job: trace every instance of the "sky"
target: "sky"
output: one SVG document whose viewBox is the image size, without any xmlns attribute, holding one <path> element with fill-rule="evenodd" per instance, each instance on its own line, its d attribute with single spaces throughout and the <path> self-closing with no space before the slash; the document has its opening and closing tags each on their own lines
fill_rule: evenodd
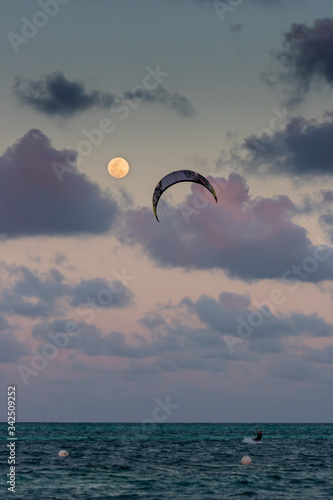
<svg viewBox="0 0 333 500">
<path fill-rule="evenodd" d="M 77 0 L 3 0 L 0 53 L 2 125 L 0 139 L 0 401 L 0 419 L 5 421 L 7 385 L 17 385 L 19 421 L 77 422 L 332 422 L 333 338 L 333 162 L 333 111 L 331 104 L 333 85 L 333 24 L 331 0 Z M 159 223 L 152 210 L 152 194 L 161 177 L 180 169 L 197 171 L 213 184 L 218 202 L 201 186 L 183 182 L 166 191 L 158 204 Z M 130 163 L 129 174 L 120 180 L 109 176 L 107 162 L 120 155 Z"/>
</svg>

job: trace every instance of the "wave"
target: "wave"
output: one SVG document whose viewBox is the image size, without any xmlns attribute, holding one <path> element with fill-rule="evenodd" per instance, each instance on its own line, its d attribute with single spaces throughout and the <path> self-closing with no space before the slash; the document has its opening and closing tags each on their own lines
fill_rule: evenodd
<svg viewBox="0 0 333 500">
<path fill-rule="evenodd" d="M 258 444 L 262 442 L 260 441 L 255 441 L 251 438 L 249 437 L 245 437 L 242 442 L 244 443 L 251 444 Z"/>
</svg>

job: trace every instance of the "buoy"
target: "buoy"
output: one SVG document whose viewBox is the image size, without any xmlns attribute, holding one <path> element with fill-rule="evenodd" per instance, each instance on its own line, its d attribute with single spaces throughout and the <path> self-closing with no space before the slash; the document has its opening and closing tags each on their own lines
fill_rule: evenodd
<svg viewBox="0 0 333 500">
<path fill-rule="evenodd" d="M 66 457 L 68 456 L 68 452 L 65 450 L 61 450 L 58 452 L 58 456 L 61 457 Z"/>
<path fill-rule="evenodd" d="M 248 456 L 244 456 L 243 458 L 242 456 L 241 463 L 243 465 L 250 465 L 252 462 L 251 458 Z"/>
</svg>

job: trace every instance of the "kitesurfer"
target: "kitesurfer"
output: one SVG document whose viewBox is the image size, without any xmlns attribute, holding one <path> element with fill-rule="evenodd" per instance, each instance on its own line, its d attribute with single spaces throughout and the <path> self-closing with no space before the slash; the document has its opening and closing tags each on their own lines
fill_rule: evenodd
<svg viewBox="0 0 333 500">
<path fill-rule="evenodd" d="M 257 442 L 261 440 L 262 436 L 262 431 L 258 431 L 257 429 L 256 433 L 257 431 L 257 437 L 252 440 Z"/>
</svg>

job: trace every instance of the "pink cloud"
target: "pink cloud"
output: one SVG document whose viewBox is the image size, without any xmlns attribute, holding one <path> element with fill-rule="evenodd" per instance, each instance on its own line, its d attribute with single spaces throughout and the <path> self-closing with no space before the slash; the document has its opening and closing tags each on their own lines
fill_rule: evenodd
<svg viewBox="0 0 333 500">
<path fill-rule="evenodd" d="M 223 179 L 210 179 L 217 189 L 218 204 L 197 188 L 192 185 L 192 192 L 182 205 L 171 206 L 162 198 L 159 205 L 160 223 L 156 222 L 152 210 L 145 207 L 128 213 L 126 223 L 119 232 L 119 239 L 130 245 L 137 244 L 159 265 L 165 267 L 182 267 L 186 269 L 222 269 L 229 275 L 246 280 L 281 278 L 285 272 L 293 266 L 302 264 L 303 260 L 313 256 L 315 247 L 308 237 L 306 229 L 294 223 L 292 218 L 296 211 L 295 206 L 287 196 L 250 199 L 249 189 L 244 178 L 236 174 L 232 174 L 227 182 Z M 327 260 L 321 262 L 308 280 L 314 282 L 333 278 L 333 264 L 331 250 Z"/>
</svg>

